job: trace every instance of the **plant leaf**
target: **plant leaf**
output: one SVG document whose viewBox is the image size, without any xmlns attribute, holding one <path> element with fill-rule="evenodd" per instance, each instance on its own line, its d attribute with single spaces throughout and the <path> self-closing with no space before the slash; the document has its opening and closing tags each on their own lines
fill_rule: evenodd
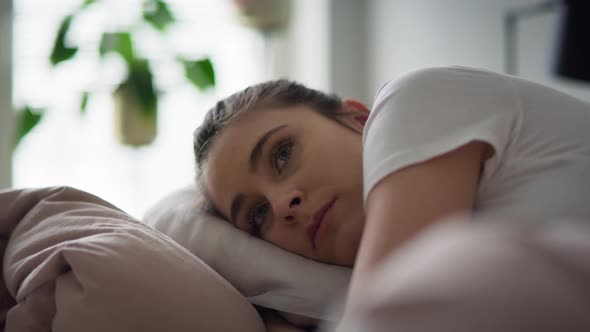
<svg viewBox="0 0 590 332">
<path fill-rule="evenodd" d="M 81 9 L 83 9 L 96 2 L 96 0 L 85 0 L 81 7 Z"/>
<path fill-rule="evenodd" d="M 144 115 L 149 116 L 154 115 L 157 111 L 157 106 L 158 98 L 153 83 L 153 76 L 149 67 L 147 59 L 136 59 L 129 69 L 129 73 L 126 81 L 121 84 L 121 86 L 127 88 L 138 97 L 139 100 L 143 107 Z"/>
<path fill-rule="evenodd" d="M 66 36 L 69 30 L 73 16 L 68 14 L 61 23 L 56 37 L 50 58 L 51 64 L 54 66 L 61 62 L 71 59 L 75 55 L 78 50 L 78 47 L 68 47 L 65 43 Z"/>
<path fill-rule="evenodd" d="M 143 9 L 143 18 L 155 28 L 160 31 L 164 31 L 169 24 L 173 23 L 175 19 L 169 9 L 167 4 L 161 0 L 148 0 L 144 2 Z"/>
<path fill-rule="evenodd" d="M 212 63 L 209 58 L 194 61 L 190 60 L 181 60 L 184 66 L 185 75 L 190 82 L 202 91 L 215 86 L 215 74 L 214 69 Z"/>
<path fill-rule="evenodd" d="M 15 148 L 23 138 L 38 124 L 44 114 L 40 112 L 34 112 L 32 108 L 27 105 L 17 112 L 17 128 L 16 137 L 14 145 Z"/>
<path fill-rule="evenodd" d="M 103 33 L 100 43 L 99 48 L 99 52 L 100 56 L 104 56 L 106 54 L 110 52 L 114 52 L 120 54 L 127 63 L 131 66 L 135 59 L 132 40 L 130 32 L 118 32 L 114 33 Z"/>
<path fill-rule="evenodd" d="M 80 105 L 80 111 L 83 116 L 84 114 L 85 116 L 87 107 L 89 96 L 89 92 L 86 91 L 82 93 Z"/>
</svg>

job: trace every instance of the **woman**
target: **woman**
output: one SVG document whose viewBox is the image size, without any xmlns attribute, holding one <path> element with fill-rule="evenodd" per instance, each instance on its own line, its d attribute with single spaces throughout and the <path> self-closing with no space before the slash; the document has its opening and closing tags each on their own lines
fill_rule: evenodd
<svg viewBox="0 0 590 332">
<path fill-rule="evenodd" d="M 518 78 L 470 68 L 451 67 L 420 70 L 388 83 L 377 93 L 372 112 L 359 102 L 321 93 L 287 81 L 268 82 L 247 89 L 218 102 L 195 133 L 194 148 L 199 171 L 198 177 L 214 209 L 237 227 L 287 250 L 321 262 L 354 267 L 347 308 L 354 307 L 355 294 L 363 291 L 363 281 L 383 258 L 419 232 L 442 218 L 459 213 L 486 213 L 521 221 L 542 222 L 562 218 L 590 219 L 590 185 L 590 105 L 551 89 Z"/>
</svg>

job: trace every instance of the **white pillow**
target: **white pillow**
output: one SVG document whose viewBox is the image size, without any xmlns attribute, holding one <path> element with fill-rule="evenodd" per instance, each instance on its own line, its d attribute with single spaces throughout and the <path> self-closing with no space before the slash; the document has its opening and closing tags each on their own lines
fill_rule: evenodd
<svg viewBox="0 0 590 332">
<path fill-rule="evenodd" d="M 205 212 L 203 208 L 204 199 L 195 186 L 175 191 L 164 198 L 149 210 L 143 218 L 144 222 L 170 237 L 201 259 L 227 280 L 254 304 L 292 314 L 324 320 L 337 320 L 339 314 L 330 308 L 343 301 L 352 271 L 348 268 L 320 263 L 284 250 L 239 230 L 228 222 Z"/>
</svg>

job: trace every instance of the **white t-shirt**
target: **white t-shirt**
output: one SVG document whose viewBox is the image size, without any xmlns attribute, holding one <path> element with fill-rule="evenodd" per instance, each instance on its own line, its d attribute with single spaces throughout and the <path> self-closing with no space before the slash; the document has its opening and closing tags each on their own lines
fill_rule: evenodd
<svg viewBox="0 0 590 332">
<path fill-rule="evenodd" d="M 485 162 L 475 201 L 475 211 L 527 221 L 545 221 L 559 219 L 581 219 L 590 221 L 590 104 L 544 86 L 511 76 L 466 67 L 427 68 L 413 72 L 384 85 L 377 94 L 372 112 L 366 124 L 363 136 L 363 167 L 365 204 L 369 192 L 382 178 L 401 168 L 436 157 L 475 140 L 487 142 L 494 148 L 494 156 Z"/>
</svg>

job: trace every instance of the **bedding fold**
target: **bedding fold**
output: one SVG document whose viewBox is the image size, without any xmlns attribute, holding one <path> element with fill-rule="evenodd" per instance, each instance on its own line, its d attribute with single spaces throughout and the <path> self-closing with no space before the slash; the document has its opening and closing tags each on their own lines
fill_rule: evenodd
<svg viewBox="0 0 590 332">
<path fill-rule="evenodd" d="M 204 263 L 166 236 L 134 219 L 107 202 L 93 195 L 68 187 L 0 191 L 0 224 L 3 265 L 1 294 L 4 331 L 196 331 L 264 331 L 264 326 L 254 308 L 226 281 Z M 233 319 L 226 319 L 228 311 Z"/>
</svg>

